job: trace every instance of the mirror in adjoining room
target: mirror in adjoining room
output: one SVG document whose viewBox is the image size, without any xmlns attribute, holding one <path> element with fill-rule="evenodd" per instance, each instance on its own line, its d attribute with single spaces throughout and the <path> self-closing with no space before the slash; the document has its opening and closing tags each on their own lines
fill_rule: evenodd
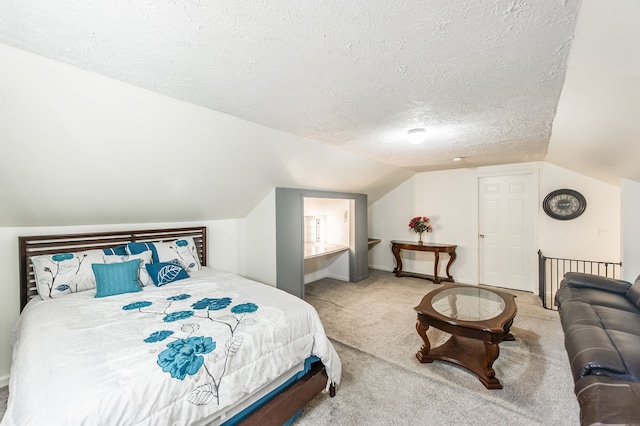
<svg viewBox="0 0 640 426">
<path fill-rule="evenodd" d="M 304 197 L 304 284 L 328 277 L 344 281 L 349 281 L 349 250 L 351 246 L 351 224 L 353 201 L 348 199 L 320 198 Z"/>
</svg>

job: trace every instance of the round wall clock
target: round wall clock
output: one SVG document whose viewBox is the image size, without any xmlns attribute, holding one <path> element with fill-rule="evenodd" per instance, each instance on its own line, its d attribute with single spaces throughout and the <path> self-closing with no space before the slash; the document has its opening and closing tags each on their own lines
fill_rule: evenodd
<svg viewBox="0 0 640 426">
<path fill-rule="evenodd" d="M 543 208 L 546 214 L 554 219 L 563 220 L 570 220 L 578 217 L 586 210 L 586 200 L 584 196 L 575 190 L 567 189 L 561 189 L 550 192 L 543 201 Z"/>
</svg>

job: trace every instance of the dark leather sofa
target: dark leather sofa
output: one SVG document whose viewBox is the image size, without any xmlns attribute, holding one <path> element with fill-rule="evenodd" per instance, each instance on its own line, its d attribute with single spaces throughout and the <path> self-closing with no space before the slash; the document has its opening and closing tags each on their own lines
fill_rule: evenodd
<svg viewBox="0 0 640 426">
<path fill-rule="evenodd" d="M 582 273 L 566 273 L 555 298 L 555 303 L 559 308 L 560 317 L 565 336 L 565 344 L 575 384 L 575 391 L 580 407 L 581 425 L 606 424 L 640 424 L 640 276 L 634 283 Z"/>
</svg>

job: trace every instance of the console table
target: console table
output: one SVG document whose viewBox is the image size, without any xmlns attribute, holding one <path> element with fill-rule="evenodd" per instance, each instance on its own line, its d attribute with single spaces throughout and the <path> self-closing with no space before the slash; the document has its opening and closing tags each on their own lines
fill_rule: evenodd
<svg viewBox="0 0 640 426">
<path fill-rule="evenodd" d="M 456 252 L 457 245 L 443 244 L 417 243 L 417 242 L 392 240 L 392 251 L 396 260 L 397 266 L 393 271 L 397 277 L 411 277 L 427 279 L 432 281 L 437 284 L 443 281 L 448 282 L 455 282 L 450 273 L 450 267 L 457 257 Z M 433 252 L 435 257 L 434 268 L 434 275 L 429 275 L 403 271 L 402 268 L 401 250 Z M 441 278 L 438 276 L 439 264 L 439 253 L 448 253 L 450 257 L 446 267 L 447 278 Z"/>
</svg>

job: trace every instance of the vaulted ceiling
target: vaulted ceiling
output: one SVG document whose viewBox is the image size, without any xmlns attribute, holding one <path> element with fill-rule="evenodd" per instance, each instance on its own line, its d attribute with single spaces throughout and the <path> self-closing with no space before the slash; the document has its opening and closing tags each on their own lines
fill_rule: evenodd
<svg viewBox="0 0 640 426">
<path fill-rule="evenodd" d="M 56 147 L 41 149 L 30 143 L 49 140 L 44 131 L 56 131 L 57 141 L 69 140 L 63 148 L 78 158 L 84 143 L 130 151 L 140 159 L 151 149 L 177 149 L 168 142 L 177 140 L 192 161 L 190 177 L 172 175 L 163 182 L 184 205 L 162 206 L 160 189 L 143 199 L 124 180 L 114 182 L 104 177 L 115 165 L 123 170 L 137 168 L 141 187 L 153 189 L 154 182 L 146 177 L 173 167 L 174 155 L 153 157 L 160 164 L 132 163 L 104 150 L 78 169 L 56 169 L 56 176 L 70 180 L 93 173 L 104 185 L 118 185 L 118 203 L 137 206 L 138 221 L 242 217 L 274 186 L 283 185 L 365 192 L 374 200 L 415 172 L 545 160 L 618 185 L 621 177 L 640 181 L 640 119 L 640 37 L 634 17 L 640 16 L 640 2 L 633 0 L 464 0 L 330 1 L 260 0 L 250 2 L 197 0 L 144 2 L 127 0 L 95 1 L 3 0 L 0 4 L 0 44 L 160 94 L 198 108 L 188 108 L 138 94 L 76 72 L 38 63 L 39 75 L 23 80 L 38 84 L 14 93 L 14 99 L 28 98 L 18 105 L 0 101 L 0 108 L 12 142 L 13 156 L 5 156 L 0 173 L 2 203 L 16 205 L 12 214 L 0 217 L 0 223 L 55 224 L 130 220 L 115 203 L 98 199 L 87 186 L 65 187 L 62 193 L 49 190 L 44 201 L 24 197 L 46 187 L 48 174 L 28 175 L 21 184 L 6 185 L 21 166 L 11 159 L 39 153 L 34 169 L 47 170 Z M 92 90 L 102 97 L 82 129 L 74 129 L 73 117 L 83 110 Z M 428 140 L 416 146 L 406 143 L 407 130 L 425 127 Z M 33 61 L 25 56 L 5 75 L 18 81 Z M 34 126 L 16 121 L 28 119 L 31 110 L 41 108 L 41 116 L 58 115 Z M 210 194 L 196 204 L 184 194 L 184 187 Z M 38 203 L 46 204 L 52 220 L 37 212 L 31 220 L 24 212 L 37 210 Z M 223 134 L 201 126 L 208 121 L 225 124 Z M 221 158 L 223 143 L 236 144 L 228 159 Z M 47 105 L 38 105 L 37 91 L 47 91 Z M 228 119 L 229 115 L 253 124 L 248 128 Z M 113 133 L 101 138 L 102 127 Z M 218 115 L 201 114 L 200 107 Z M 78 192 L 87 198 L 75 202 Z M 152 108 L 162 103 L 161 114 Z M 139 129 L 152 129 L 141 137 Z"/>
<path fill-rule="evenodd" d="M 621 178 L 640 182 L 640 96 L 640 30 L 637 20 L 640 15 L 640 2 L 633 0 L 583 0 L 572 46 L 566 74 L 566 79 L 559 102 L 546 160 L 553 163 L 614 184 L 620 184 Z"/>
<path fill-rule="evenodd" d="M 6 0 L 0 6 L 0 42 L 211 109 L 415 171 L 541 160 L 545 157 L 566 70 L 580 0 L 521 0 L 465 1 L 419 0 L 334 1 L 265 0 L 246 2 L 220 0 L 204 2 L 198 0 L 149 2 L 118 0 L 106 2 L 92 1 Z M 427 128 L 427 142 L 418 146 L 406 144 L 406 131 L 415 127 Z M 464 160 L 454 165 L 454 156 Z"/>
</svg>

